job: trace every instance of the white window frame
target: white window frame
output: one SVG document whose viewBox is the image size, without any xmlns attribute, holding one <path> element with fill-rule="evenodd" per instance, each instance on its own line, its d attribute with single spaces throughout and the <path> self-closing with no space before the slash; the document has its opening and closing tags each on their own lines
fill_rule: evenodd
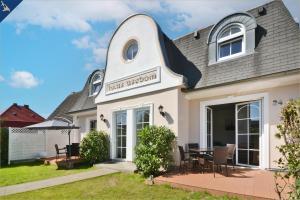
<svg viewBox="0 0 300 200">
<path fill-rule="evenodd" d="M 218 99 L 213 99 L 205 101 L 200 102 L 200 142 L 200 147 L 207 148 L 207 137 L 206 106 L 219 105 L 221 104 L 236 103 L 251 101 L 261 100 L 261 115 L 262 113 L 261 120 L 261 126 L 260 145 L 259 150 L 260 148 L 260 158 L 259 163 L 261 164 L 257 167 L 252 168 L 268 169 L 270 166 L 270 162 L 269 158 L 270 154 L 269 144 L 270 146 L 269 129 L 269 93 L 257 93 L 253 94 L 241 96 L 229 96 L 224 98 Z"/>
<path fill-rule="evenodd" d="M 217 41 L 217 61 L 222 61 L 234 58 L 243 55 L 241 54 L 245 54 L 246 46 L 245 28 L 242 24 L 236 23 L 232 24 L 230 24 L 226 26 L 220 31 Z M 220 57 L 220 47 L 227 44 L 232 43 L 241 39 L 242 37 L 242 45 L 241 52 L 235 54 L 231 54 L 231 47 L 230 50 L 230 55 L 222 57 Z M 224 31 L 233 26 L 239 26 L 241 30 L 241 32 L 235 33 L 225 37 L 221 38 L 219 38 L 220 36 Z"/>
<path fill-rule="evenodd" d="M 149 122 L 150 126 L 153 125 L 154 104 L 151 102 L 147 103 L 142 103 L 142 104 L 123 107 L 119 107 L 112 109 L 112 116 L 111 121 L 112 119 L 112 125 L 110 137 L 111 143 L 111 159 L 116 159 L 116 122 L 115 124 L 116 117 L 116 113 L 120 111 L 126 111 L 127 115 L 127 130 L 126 153 L 126 157 L 125 161 L 133 161 L 135 156 L 134 149 L 136 142 L 136 118 L 135 114 L 137 109 L 149 108 L 150 111 L 149 116 Z"/>
<path fill-rule="evenodd" d="M 100 91 L 96 92 L 93 91 L 93 87 L 95 84 L 99 84 L 100 82 L 100 86 L 101 88 L 102 80 L 102 74 L 98 72 L 99 73 L 95 73 L 91 78 L 90 84 L 89 88 L 90 88 L 89 92 L 89 96 L 93 96 L 97 95 Z M 97 80 L 93 81 L 93 80 L 96 75 L 99 75 L 100 78 Z"/>
</svg>

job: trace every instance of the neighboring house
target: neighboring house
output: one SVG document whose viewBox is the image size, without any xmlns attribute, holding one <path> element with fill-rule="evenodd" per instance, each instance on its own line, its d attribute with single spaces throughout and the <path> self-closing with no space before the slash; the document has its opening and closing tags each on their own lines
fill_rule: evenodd
<svg viewBox="0 0 300 200">
<path fill-rule="evenodd" d="M 47 119 L 52 119 L 55 117 L 61 117 L 66 118 L 72 121 L 75 125 L 81 128 L 78 130 L 73 130 L 77 132 L 76 136 L 78 141 L 82 139 L 86 133 L 93 129 L 96 129 L 97 122 L 96 120 L 97 108 L 95 102 L 94 104 L 95 95 L 98 94 L 102 86 L 102 82 L 104 71 L 102 70 L 96 70 L 90 74 L 87 80 L 83 89 L 79 92 L 74 92 L 69 95 L 55 110 Z"/>
<path fill-rule="evenodd" d="M 189 143 L 199 143 L 201 147 L 208 147 L 233 143 L 237 145 L 236 156 L 236 164 L 246 166 L 265 168 L 277 167 L 274 162 L 280 154 L 274 149 L 281 142 L 275 138 L 276 126 L 280 121 L 280 109 L 288 100 L 300 97 L 300 36 L 299 27 L 281 1 L 274 1 L 245 12 L 239 12 L 226 16 L 214 25 L 191 33 L 174 40 L 169 39 L 162 31 L 158 24 L 150 16 L 139 14 L 131 16 L 121 23 L 113 35 L 108 47 L 105 74 L 102 88 L 96 98 L 89 96 L 90 77 L 76 104 L 69 112 L 77 125 L 83 125 L 85 131 L 89 123 L 93 123 L 89 119 L 97 120 L 97 129 L 106 131 L 110 135 L 111 143 L 111 158 L 129 161 L 134 159 L 134 149 L 137 138 L 137 131 L 148 125 L 163 125 L 173 130 L 176 135 L 178 145 L 185 145 Z M 97 112 L 93 102 L 94 98 L 97 105 Z M 174 156 L 178 160 L 178 151 Z"/>
<path fill-rule="evenodd" d="M 12 105 L 0 115 L 0 121 L 1 125 L 0 127 L 4 128 L 11 127 L 23 127 L 34 124 L 39 123 L 44 121 L 45 119 L 37 113 L 31 109 L 30 110 L 29 105 L 23 105 L 25 106 L 18 105 L 15 103 Z"/>
</svg>

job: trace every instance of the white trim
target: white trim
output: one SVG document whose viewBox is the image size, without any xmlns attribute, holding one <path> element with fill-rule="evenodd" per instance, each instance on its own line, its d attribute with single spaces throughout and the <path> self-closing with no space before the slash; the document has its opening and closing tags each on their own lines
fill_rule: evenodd
<svg viewBox="0 0 300 200">
<path fill-rule="evenodd" d="M 214 99 L 200 102 L 200 140 L 199 142 L 201 147 L 206 147 L 206 116 L 205 107 L 207 106 L 223 104 L 234 103 L 250 101 L 257 100 L 261 99 L 262 105 L 262 124 L 263 124 L 261 136 L 261 142 L 262 144 L 260 157 L 261 157 L 259 169 L 260 168 L 262 169 L 269 168 L 270 164 L 269 157 L 269 141 L 270 143 L 269 134 L 269 94 L 267 93 L 257 93 L 255 94 L 240 96 L 229 96 L 226 98 Z"/>
<path fill-rule="evenodd" d="M 226 60 L 241 56 L 241 55 L 245 54 L 246 50 L 246 36 L 245 27 L 243 24 L 237 23 L 230 23 L 221 30 L 219 34 L 222 34 L 224 31 L 232 26 L 239 26 L 241 30 L 241 32 L 235 33 L 225 37 L 219 39 L 219 35 L 216 43 L 217 47 L 216 49 L 217 51 L 217 62 Z M 231 46 L 230 49 L 230 55 L 222 57 L 220 57 L 220 48 L 221 46 L 229 43 L 229 44 L 235 41 L 240 40 L 241 37 L 242 39 L 242 43 L 241 52 L 233 54 L 231 54 Z"/>
<path fill-rule="evenodd" d="M 127 131 L 126 146 L 126 159 L 119 159 L 117 160 L 129 161 L 133 161 L 134 157 L 135 157 L 134 150 L 135 145 L 136 141 L 135 122 L 135 114 L 137 109 L 145 108 L 149 108 L 150 113 L 149 114 L 149 119 L 150 125 L 153 125 L 153 114 L 154 116 L 153 109 L 153 103 L 144 103 L 142 104 L 137 104 L 129 106 L 123 107 L 116 107 L 112 109 L 112 125 L 110 138 L 111 142 L 111 159 L 116 159 L 116 122 L 115 124 L 116 117 L 116 113 L 121 111 L 126 112 Z"/>
</svg>

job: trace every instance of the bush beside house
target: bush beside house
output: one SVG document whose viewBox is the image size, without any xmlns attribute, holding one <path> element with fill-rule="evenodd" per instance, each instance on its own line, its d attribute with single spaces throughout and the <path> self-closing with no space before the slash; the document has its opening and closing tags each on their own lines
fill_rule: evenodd
<svg viewBox="0 0 300 200">
<path fill-rule="evenodd" d="M 138 140 L 136 148 L 136 154 L 135 163 L 137 167 L 138 171 L 142 172 L 145 177 L 152 175 L 157 175 L 159 172 L 160 166 L 167 170 L 172 160 L 171 152 L 172 148 L 172 144 L 175 138 L 174 133 L 169 129 L 163 126 L 150 126 L 145 128 L 138 132 Z"/>
<path fill-rule="evenodd" d="M 280 199 L 284 199 L 283 198 L 282 194 L 286 187 L 289 187 L 290 192 L 289 195 L 289 199 L 300 199 L 300 99 L 290 101 L 283 107 L 281 112 L 282 118 L 281 123 L 277 127 L 279 132 L 275 135 L 280 139 L 283 139 L 284 143 L 283 145 L 277 147 L 282 156 L 278 159 L 277 163 L 281 171 L 276 173 L 275 177 L 276 183 L 276 191 Z M 289 179 L 292 178 L 296 182 L 290 182 Z M 284 185 L 278 183 L 280 182 L 284 182 Z"/>
<path fill-rule="evenodd" d="M 83 138 L 80 145 L 80 156 L 91 164 L 93 164 L 97 162 L 101 162 L 107 160 L 109 157 L 109 140 L 108 136 L 105 132 L 93 130 L 88 133 L 86 137 Z"/>
</svg>

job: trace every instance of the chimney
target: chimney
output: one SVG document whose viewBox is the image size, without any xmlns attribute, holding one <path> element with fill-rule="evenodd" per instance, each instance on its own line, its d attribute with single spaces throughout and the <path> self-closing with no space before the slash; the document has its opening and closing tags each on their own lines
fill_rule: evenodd
<svg viewBox="0 0 300 200">
<path fill-rule="evenodd" d="M 26 105 L 25 103 L 24 108 L 29 109 L 29 105 Z"/>
</svg>

